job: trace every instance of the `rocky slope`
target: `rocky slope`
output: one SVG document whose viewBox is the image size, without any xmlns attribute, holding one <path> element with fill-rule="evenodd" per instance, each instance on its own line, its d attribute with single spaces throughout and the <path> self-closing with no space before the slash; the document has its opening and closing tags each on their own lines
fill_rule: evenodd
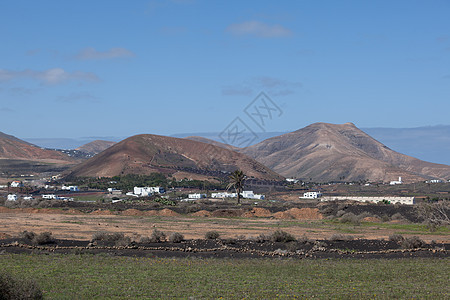
<svg viewBox="0 0 450 300">
<path fill-rule="evenodd" d="M 83 176 L 94 177 L 102 176 L 107 177 L 126 174 L 148 174 L 154 172 L 161 172 L 176 178 L 209 179 L 241 168 L 247 176 L 267 180 L 278 180 L 283 179 L 280 175 L 254 160 L 240 153 L 205 143 L 184 139 L 146 134 L 128 138 L 114 145 L 83 163 L 70 170 L 67 175 L 71 177 Z"/>
<path fill-rule="evenodd" d="M 352 123 L 339 124 L 315 123 L 299 130 L 271 138 L 252 146 L 239 150 L 243 153 L 253 158 L 282 175 L 288 177 L 294 177 L 308 180 L 323 181 L 344 180 L 351 181 L 356 180 L 387 181 L 396 180 L 400 175 L 405 182 L 419 181 L 429 177 L 446 179 L 450 177 L 450 166 L 426 162 L 395 152 L 360 130 Z"/>
</svg>

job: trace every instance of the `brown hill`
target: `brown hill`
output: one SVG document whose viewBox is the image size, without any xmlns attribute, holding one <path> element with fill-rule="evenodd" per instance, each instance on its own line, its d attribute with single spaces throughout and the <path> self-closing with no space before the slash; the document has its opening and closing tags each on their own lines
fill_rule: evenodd
<svg viewBox="0 0 450 300">
<path fill-rule="evenodd" d="M 100 140 L 96 140 L 91 142 L 74 149 L 91 155 L 95 155 L 105 150 L 115 144 L 117 143 L 115 142 Z"/>
<path fill-rule="evenodd" d="M 146 134 L 130 137 L 118 143 L 70 170 L 67 177 L 76 177 L 80 176 L 95 177 L 101 176 L 108 177 L 124 174 L 148 174 L 154 172 L 160 172 L 183 178 L 192 174 L 197 179 L 201 177 L 208 179 L 215 177 L 225 171 L 233 171 L 238 168 L 242 169 L 247 176 L 269 180 L 280 180 L 282 177 L 266 167 L 245 155 L 209 144 L 185 139 Z"/>
<path fill-rule="evenodd" d="M 191 140 L 205 143 L 213 145 L 227 149 L 235 151 L 239 150 L 241 148 L 232 145 L 226 144 L 210 139 L 198 136 L 191 136 L 184 138 Z"/>
<path fill-rule="evenodd" d="M 241 151 L 284 176 L 321 181 L 345 180 L 350 181 L 356 180 L 385 181 L 397 180 L 400 175 L 405 182 L 418 181 L 428 177 L 433 177 L 445 179 L 450 178 L 450 166 L 426 162 L 395 152 L 360 130 L 352 122 L 339 125 L 323 123 L 315 123 L 297 131 L 268 139 L 262 142 L 243 149 Z"/>
<path fill-rule="evenodd" d="M 72 158 L 65 154 L 57 151 L 45 149 L 35 146 L 19 139 L 15 137 L 2 133 L 0 135 L 0 159 L 20 160 L 41 161 L 51 162 L 58 163 L 70 163 L 74 161 Z"/>
</svg>

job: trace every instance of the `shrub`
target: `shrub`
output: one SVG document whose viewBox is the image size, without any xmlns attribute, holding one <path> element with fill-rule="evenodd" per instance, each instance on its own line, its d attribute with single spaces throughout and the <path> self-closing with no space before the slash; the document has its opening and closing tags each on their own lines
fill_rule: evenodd
<svg viewBox="0 0 450 300">
<path fill-rule="evenodd" d="M 139 241 L 139 243 L 150 243 L 151 241 L 152 240 L 148 237 L 141 237 Z"/>
<path fill-rule="evenodd" d="M 333 234 L 330 238 L 331 241 L 350 241 L 354 240 L 354 237 L 350 235 L 337 234 Z"/>
<path fill-rule="evenodd" d="M 360 220 L 359 219 L 356 215 L 350 212 L 343 215 L 340 220 L 343 223 L 351 223 L 355 225 L 359 225 L 360 224 Z"/>
<path fill-rule="evenodd" d="M 180 233 L 176 232 L 172 232 L 174 233 L 171 233 L 169 237 L 169 241 L 173 243 L 179 243 L 183 241 L 184 240 L 184 236 Z"/>
<path fill-rule="evenodd" d="M 277 230 L 271 234 L 270 239 L 271 241 L 276 242 L 282 242 L 286 243 L 287 242 L 296 241 L 295 237 L 289 233 L 286 232 L 281 230 Z"/>
<path fill-rule="evenodd" d="M 383 222 L 388 222 L 392 219 L 387 215 L 385 214 L 381 216 L 382 223 Z"/>
<path fill-rule="evenodd" d="M 216 231 L 208 231 L 205 235 L 205 239 L 218 239 L 220 237 L 220 233 Z"/>
<path fill-rule="evenodd" d="M 298 242 L 301 243 L 305 244 L 309 244 L 314 242 L 314 240 L 310 240 L 306 235 L 303 235 L 302 237 L 298 239 Z"/>
<path fill-rule="evenodd" d="M 32 280 L 20 279 L 15 278 L 8 274 L 1 271 L 0 276 L 0 299 L 43 299 L 43 294 L 36 282 Z"/>
<path fill-rule="evenodd" d="M 51 244 L 56 242 L 56 241 L 53 237 L 51 232 L 43 232 L 35 236 L 34 237 L 32 240 L 33 244 L 40 245 Z"/>
<path fill-rule="evenodd" d="M 93 241 L 114 242 L 116 246 L 126 246 L 130 244 L 131 242 L 131 238 L 126 236 L 122 233 L 113 233 L 101 232 L 97 232 L 93 234 L 91 241 Z"/>
<path fill-rule="evenodd" d="M 372 217 L 374 217 L 374 215 L 368 212 L 364 212 L 362 213 L 357 216 L 359 220 L 361 220 L 365 218 Z"/>
<path fill-rule="evenodd" d="M 24 231 L 19 234 L 19 238 L 24 239 L 30 240 L 30 241 L 34 239 L 36 235 L 34 232 L 33 232 Z"/>
<path fill-rule="evenodd" d="M 401 235 L 397 234 L 394 234 L 389 236 L 389 241 L 395 242 L 398 243 L 402 242 L 404 239 L 405 238 Z"/>
<path fill-rule="evenodd" d="M 258 243 L 265 243 L 263 242 L 268 241 L 270 240 L 270 236 L 268 236 L 264 234 L 260 234 L 253 239 Z"/>
<path fill-rule="evenodd" d="M 405 220 L 405 219 L 402 214 L 398 213 L 394 213 L 396 214 L 392 215 L 391 219 L 394 220 Z"/>
<path fill-rule="evenodd" d="M 345 214 L 347 213 L 343 210 L 339 210 L 336 214 L 336 217 L 341 217 Z"/>
<path fill-rule="evenodd" d="M 151 242 L 161 242 L 165 241 L 166 237 L 166 234 L 160 230 L 154 229 L 151 235 Z"/>
<path fill-rule="evenodd" d="M 401 244 L 402 248 L 408 249 L 419 248 L 420 248 L 427 244 L 423 241 L 423 240 L 416 236 L 411 236 L 413 237 L 409 237 L 402 240 L 400 244 Z"/>
</svg>

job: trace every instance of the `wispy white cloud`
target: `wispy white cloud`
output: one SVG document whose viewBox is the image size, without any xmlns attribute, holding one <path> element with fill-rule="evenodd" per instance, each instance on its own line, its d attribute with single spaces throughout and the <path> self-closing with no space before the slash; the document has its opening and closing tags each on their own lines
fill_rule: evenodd
<svg viewBox="0 0 450 300">
<path fill-rule="evenodd" d="M 127 49 L 123 48 L 112 48 L 106 51 L 98 51 L 91 47 L 90 47 L 82 49 L 78 54 L 75 55 L 75 59 L 82 60 L 102 60 L 106 59 L 125 58 L 135 57 L 135 54 L 131 51 Z"/>
<path fill-rule="evenodd" d="M 73 103 L 78 102 L 85 102 L 96 103 L 100 102 L 98 97 L 95 96 L 88 92 L 75 92 L 65 96 L 61 96 L 56 99 L 57 102 Z"/>
<path fill-rule="evenodd" d="M 274 38 L 291 36 L 293 34 L 292 31 L 278 24 L 272 25 L 257 21 L 247 21 L 242 23 L 232 24 L 225 29 L 230 33 L 234 35 L 241 36 L 250 35 L 259 37 L 270 38 Z"/>
<path fill-rule="evenodd" d="M 48 70 L 40 71 L 32 70 L 28 69 L 21 71 L 14 71 L 10 70 L 0 69 L 0 81 L 7 81 L 19 79 L 30 79 L 35 80 L 41 83 L 41 84 L 52 85 L 63 83 L 69 81 L 88 81 L 92 82 L 99 81 L 99 78 L 94 73 L 88 72 L 77 71 L 71 72 L 66 71 L 61 68 L 53 68 Z"/>
</svg>

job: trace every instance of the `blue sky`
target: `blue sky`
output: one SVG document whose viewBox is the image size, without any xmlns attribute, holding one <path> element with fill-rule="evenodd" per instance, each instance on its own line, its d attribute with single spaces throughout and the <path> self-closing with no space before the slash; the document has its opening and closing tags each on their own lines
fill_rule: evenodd
<svg viewBox="0 0 450 300">
<path fill-rule="evenodd" d="M 264 124 L 264 131 L 292 131 L 316 122 L 342 123 L 353 122 L 359 127 L 412 127 L 450 123 L 450 1 L 240 1 L 160 0 L 153 1 L 1 1 L 0 6 L 0 131 L 20 137 L 53 137 L 128 136 L 140 133 L 148 133 L 168 135 L 183 132 L 220 132 L 237 116 L 253 130 L 259 130 L 243 111 L 261 92 L 265 92 L 282 111 Z"/>
</svg>

